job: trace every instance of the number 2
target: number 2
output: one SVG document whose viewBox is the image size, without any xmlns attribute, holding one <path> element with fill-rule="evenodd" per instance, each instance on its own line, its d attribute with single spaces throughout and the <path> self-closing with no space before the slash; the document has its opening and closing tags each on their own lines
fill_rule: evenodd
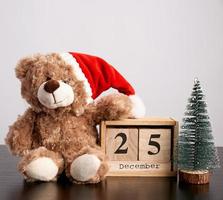
<svg viewBox="0 0 223 200">
<path fill-rule="evenodd" d="M 117 137 L 121 137 L 122 139 L 121 145 L 118 147 L 118 149 L 113 153 L 118 154 L 126 154 L 128 150 L 128 147 L 124 149 L 121 149 L 122 146 L 126 143 L 127 139 L 127 137 L 125 133 L 120 133 L 116 135 L 115 140 Z"/>
</svg>

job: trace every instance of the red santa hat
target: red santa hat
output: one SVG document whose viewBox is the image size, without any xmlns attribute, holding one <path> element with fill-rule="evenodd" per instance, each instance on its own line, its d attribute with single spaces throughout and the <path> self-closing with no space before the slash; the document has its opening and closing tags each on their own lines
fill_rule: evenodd
<svg viewBox="0 0 223 200">
<path fill-rule="evenodd" d="M 83 81 L 85 90 L 88 96 L 87 101 L 89 104 L 94 99 L 98 97 L 101 93 L 111 88 L 117 89 L 120 92 L 124 94 L 129 96 L 133 104 L 133 115 L 136 117 L 143 117 L 145 114 L 145 108 L 143 103 L 139 97 L 135 95 L 135 91 L 128 81 L 112 66 L 104 60 L 98 57 L 74 52 L 67 53 L 61 53 L 60 56 L 67 64 L 71 65 L 78 80 Z"/>
</svg>

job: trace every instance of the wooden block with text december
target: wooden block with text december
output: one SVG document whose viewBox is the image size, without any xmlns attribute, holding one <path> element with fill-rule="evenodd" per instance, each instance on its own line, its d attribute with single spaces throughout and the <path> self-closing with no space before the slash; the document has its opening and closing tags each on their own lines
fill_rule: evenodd
<svg viewBox="0 0 223 200">
<path fill-rule="evenodd" d="M 109 159 L 109 166 L 110 168 L 108 176 L 176 176 L 176 168 L 174 164 L 174 157 L 178 132 L 178 122 L 170 118 L 144 118 L 142 119 L 128 119 L 117 121 L 103 121 L 100 128 L 101 136 L 100 140 L 102 149 Z"/>
</svg>

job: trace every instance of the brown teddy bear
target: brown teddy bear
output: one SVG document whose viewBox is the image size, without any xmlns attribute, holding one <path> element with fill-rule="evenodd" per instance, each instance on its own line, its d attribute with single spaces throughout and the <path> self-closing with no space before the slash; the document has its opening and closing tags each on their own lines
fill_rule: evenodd
<svg viewBox="0 0 223 200">
<path fill-rule="evenodd" d="M 23 115 L 18 117 L 17 121 L 10 127 L 9 132 L 5 140 L 11 151 L 14 155 L 21 156 L 21 160 L 18 165 L 19 170 L 27 181 L 55 181 L 64 170 L 67 177 L 72 181 L 76 183 L 96 183 L 101 181 L 105 176 L 108 169 L 108 165 L 105 156 L 101 151 L 97 143 L 98 134 L 96 127 L 103 120 L 115 120 L 123 118 L 132 118 L 144 116 L 145 110 L 143 104 L 140 99 L 136 96 L 134 90 L 128 82 L 109 64 L 101 58 L 79 53 L 55 53 L 44 55 L 39 54 L 21 59 L 16 68 L 16 76 L 21 82 L 21 93 L 23 97 L 31 106 Z M 116 93 L 105 96 L 92 101 L 104 91 L 112 87 L 116 89 L 121 93 Z"/>
</svg>

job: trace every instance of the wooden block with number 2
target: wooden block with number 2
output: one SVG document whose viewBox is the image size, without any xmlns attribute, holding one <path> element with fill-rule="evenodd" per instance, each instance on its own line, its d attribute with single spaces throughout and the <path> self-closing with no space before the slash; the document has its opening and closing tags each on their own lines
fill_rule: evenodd
<svg viewBox="0 0 223 200">
<path fill-rule="evenodd" d="M 108 136 L 106 139 L 106 143 L 107 149 L 106 147 L 107 153 L 107 157 L 108 155 L 109 160 L 120 160 L 124 161 L 131 160 L 137 160 L 137 153 L 138 155 L 137 149 L 138 141 L 137 143 L 138 135 L 138 129 L 134 128 L 109 128 L 108 131 Z"/>
</svg>

